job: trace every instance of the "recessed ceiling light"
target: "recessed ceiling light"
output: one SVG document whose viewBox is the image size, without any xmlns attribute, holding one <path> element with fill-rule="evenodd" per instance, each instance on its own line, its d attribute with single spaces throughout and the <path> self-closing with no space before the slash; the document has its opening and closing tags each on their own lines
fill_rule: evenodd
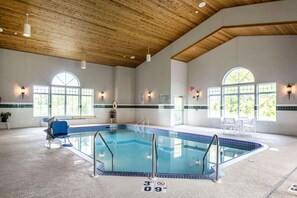
<svg viewBox="0 0 297 198">
<path fill-rule="evenodd" d="M 0 32 L 3 32 L 3 30 L 4 29 L 0 28 Z"/>
<path fill-rule="evenodd" d="M 200 12 L 197 10 L 194 12 L 197 14 Z"/>
<path fill-rule="evenodd" d="M 130 59 L 135 59 L 135 56 L 131 56 Z"/>
<path fill-rule="evenodd" d="M 126 58 L 126 55 L 122 56 L 125 58 Z"/>
<path fill-rule="evenodd" d="M 200 4 L 199 2 L 199 7 L 201 8 L 205 6 L 207 4 L 205 2 L 201 2 Z"/>
<path fill-rule="evenodd" d="M 19 33 L 15 32 L 13 33 L 16 35 Z"/>
</svg>

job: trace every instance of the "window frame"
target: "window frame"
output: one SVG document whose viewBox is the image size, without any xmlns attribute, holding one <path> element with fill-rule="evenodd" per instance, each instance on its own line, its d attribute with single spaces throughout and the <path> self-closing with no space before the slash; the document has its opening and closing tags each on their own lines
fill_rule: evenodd
<svg viewBox="0 0 297 198">
<path fill-rule="evenodd" d="M 218 118 L 220 117 L 210 116 L 210 97 L 215 96 L 220 96 L 220 104 L 221 106 L 220 111 L 220 115 L 221 117 L 225 117 L 225 96 L 236 96 L 238 101 L 237 102 L 237 114 L 235 118 L 239 119 L 247 117 L 244 117 L 240 116 L 240 108 L 241 110 L 240 101 L 240 96 L 249 95 L 254 97 L 253 106 L 253 113 L 252 118 L 254 118 L 258 121 L 269 122 L 276 122 L 277 120 L 277 84 L 278 83 L 274 82 L 256 83 L 255 80 L 253 73 L 249 70 L 243 67 L 235 67 L 228 71 L 225 75 L 223 79 L 222 84 L 221 86 L 213 87 L 208 87 L 207 91 L 208 113 L 208 118 Z M 259 115 L 259 96 L 262 94 L 275 94 L 275 119 L 261 119 Z M 233 72 L 238 69 L 243 69 L 248 71 L 252 74 L 254 82 L 249 82 L 230 84 L 224 84 L 229 74 Z M 274 84 L 275 86 L 275 92 L 269 91 L 271 92 L 259 92 L 259 86 L 264 84 Z M 244 86 L 253 86 L 253 92 L 245 92 L 241 93 L 240 88 Z M 228 87 L 236 87 L 238 92 L 234 93 L 225 93 L 225 88 Z M 218 94 L 210 94 L 209 90 L 212 88 L 220 88 L 220 95 Z"/>
<path fill-rule="evenodd" d="M 94 89 L 88 88 L 81 88 L 80 93 L 80 115 L 83 116 L 93 116 L 94 114 L 94 99 L 95 93 Z M 92 111 L 91 113 L 93 114 L 87 115 L 83 115 L 82 112 L 82 107 L 83 109 L 82 105 L 82 101 L 83 99 L 81 98 L 86 97 L 84 96 L 91 97 L 92 101 Z M 83 90 L 85 89 L 85 90 L 89 89 L 87 90 L 92 90 L 93 93 L 91 95 L 83 94 Z"/>
<path fill-rule="evenodd" d="M 277 108 L 276 110 L 277 106 L 277 83 L 275 82 L 268 82 L 266 83 L 258 83 L 256 87 L 256 91 L 257 101 L 256 105 L 258 106 L 256 106 L 257 112 L 257 119 L 258 121 L 267 122 L 276 122 L 277 118 Z M 261 94 L 275 94 L 275 103 L 276 101 L 275 108 L 275 119 L 271 120 L 273 119 L 261 119 L 259 115 L 260 112 L 259 103 L 260 102 L 259 97 Z M 270 91 L 268 92 L 259 92 L 259 86 L 264 84 L 274 84 L 275 86 L 275 92 Z"/>
<path fill-rule="evenodd" d="M 254 96 L 254 100 L 253 111 L 254 111 L 253 116 L 252 118 L 256 118 L 255 105 L 256 107 L 256 83 L 241 83 L 239 84 L 234 84 L 222 85 L 222 92 L 221 90 L 222 96 L 221 101 L 222 111 L 221 115 L 225 117 L 225 96 L 237 96 L 237 117 L 235 118 L 244 118 L 246 117 L 241 117 L 240 114 L 241 105 L 240 104 L 240 96 L 248 95 L 252 95 Z M 248 93 L 241 93 L 239 88 L 244 86 L 253 86 L 254 88 L 254 92 Z M 224 92 L 225 90 L 223 89 L 227 87 L 237 87 L 237 93 L 233 93 L 227 94 L 229 93 L 225 94 Z"/>
<path fill-rule="evenodd" d="M 33 85 L 33 117 L 35 118 L 42 117 L 46 117 L 50 116 L 51 112 L 50 107 L 50 86 L 42 85 Z M 35 100 L 34 99 L 35 97 L 34 96 L 35 94 L 42 95 L 47 95 L 47 101 L 48 99 L 47 107 L 48 105 L 47 111 L 47 115 L 35 115 L 34 112 L 34 105 L 35 107 L 34 102 Z M 35 92 L 35 87 L 46 87 L 48 90 L 48 92 L 46 93 Z"/>
<path fill-rule="evenodd" d="M 34 113 L 34 105 L 33 108 L 33 117 L 46 117 L 53 116 L 53 103 L 52 105 L 54 95 L 63 96 L 64 100 L 64 114 L 62 115 L 54 115 L 55 116 L 62 116 L 60 117 L 66 116 L 64 117 L 71 116 L 94 116 L 95 112 L 94 110 L 95 94 L 95 90 L 91 88 L 81 88 L 79 80 L 75 75 L 69 72 L 60 72 L 53 77 L 51 85 L 33 85 L 33 105 L 34 103 L 34 86 L 48 87 L 48 93 L 45 95 L 48 95 L 48 115 L 44 116 L 35 116 Z M 63 73 L 68 74 L 69 74 L 78 82 L 76 83 L 80 86 L 67 86 L 67 82 L 64 83 L 64 85 L 59 85 L 53 84 L 54 79 L 59 75 Z M 68 108 L 67 101 L 67 96 L 77 96 L 78 98 L 78 114 L 76 115 L 68 115 L 67 112 L 67 106 Z M 82 98 L 83 96 L 87 96 L 91 97 L 92 104 L 91 105 L 91 114 L 89 115 L 82 115 Z M 53 93 L 52 89 L 54 88 L 64 88 L 64 93 Z M 67 89 L 78 89 L 78 94 L 67 94 Z M 83 89 L 87 89 L 92 90 L 92 95 L 83 95 L 82 92 Z M 69 83 L 72 81 L 70 79 Z M 38 94 L 40 93 L 35 93 Z"/>
<path fill-rule="evenodd" d="M 222 87 L 218 87 L 220 86 L 216 87 L 210 87 L 207 89 L 208 99 L 207 98 L 208 104 L 208 118 L 220 118 L 222 115 Z M 220 110 L 219 110 L 220 112 L 218 117 L 216 116 L 211 116 L 210 113 L 211 109 L 210 108 L 210 98 L 215 96 L 219 96 L 220 98 Z M 219 94 L 210 94 L 210 90 L 213 89 L 214 89 L 217 88 L 221 91 L 220 92 Z"/>
</svg>

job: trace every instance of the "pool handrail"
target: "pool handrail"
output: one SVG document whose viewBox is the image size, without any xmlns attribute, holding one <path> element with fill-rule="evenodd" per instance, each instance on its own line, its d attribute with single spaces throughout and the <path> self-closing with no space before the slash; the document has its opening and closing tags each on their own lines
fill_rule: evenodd
<svg viewBox="0 0 297 198">
<path fill-rule="evenodd" d="M 203 157 L 202 174 L 205 174 L 205 160 L 206 156 L 210 149 L 212 145 L 214 140 L 216 139 L 217 150 L 216 155 L 216 176 L 214 182 L 219 183 L 221 183 L 221 180 L 219 178 L 219 163 L 220 155 L 220 151 L 219 146 L 220 148 L 219 142 L 219 138 L 217 134 L 214 134 L 212 138 L 208 147 Z"/>
<path fill-rule="evenodd" d="M 158 154 L 157 149 L 156 138 L 156 134 L 153 134 L 152 139 L 152 173 L 150 179 L 155 180 L 158 178 L 156 176 L 158 172 Z M 156 166 L 156 171 L 155 169 Z M 155 156 L 156 154 L 156 158 Z"/>
<path fill-rule="evenodd" d="M 97 133 L 96 131 L 94 135 L 93 148 L 93 153 L 94 167 L 93 172 L 94 170 L 93 177 L 97 177 L 96 170 L 96 161 L 97 163 L 96 156 L 96 138 L 99 133 L 99 135 L 100 137 L 103 142 L 111 154 L 112 158 L 112 172 L 114 168 L 114 157 L 113 153 L 110 148 L 107 144 L 103 137 L 102 136 L 100 132 L 101 131 L 97 131 Z"/>
<path fill-rule="evenodd" d="M 147 116 L 141 116 L 137 123 L 136 122 L 135 129 L 135 133 L 136 133 L 140 132 L 138 133 L 142 134 L 142 135 L 144 139 L 145 132 L 144 134 L 145 130 L 145 123 L 147 123 L 147 127 L 149 127 L 149 117 Z"/>
</svg>

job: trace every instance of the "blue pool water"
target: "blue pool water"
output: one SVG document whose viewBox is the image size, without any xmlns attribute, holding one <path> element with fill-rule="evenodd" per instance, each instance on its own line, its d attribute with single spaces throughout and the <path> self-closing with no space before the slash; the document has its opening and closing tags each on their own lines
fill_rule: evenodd
<svg viewBox="0 0 297 198">
<path fill-rule="evenodd" d="M 113 131 L 105 129 L 101 133 L 114 155 L 114 171 L 125 172 L 129 172 L 150 173 L 152 168 L 151 155 L 151 141 L 153 133 L 157 134 L 157 149 L 159 158 L 158 163 L 158 173 L 179 174 L 202 174 L 202 159 L 212 137 L 183 133 L 179 133 L 161 130 L 146 128 L 143 133 L 136 132 L 130 127 L 124 127 L 124 129 L 114 130 Z M 220 164 L 242 155 L 262 146 L 256 143 L 225 139 L 220 139 Z M 72 134 L 70 140 L 75 148 L 88 155 L 93 157 L 93 136 L 96 131 L 88 131 L 90 132 L 74 133 Z M 104 163 L 104 171 L 112 171 L 112 161 L 110 153 L 99 137 L 97 137 L 96 151 L 98 160 Z M 208 153 L 205 165 L 206 169 L 206 175 L 213 172 L 212 166 L 215 164 L 216 154 L 216 145 L 213 145 Z"/>
</svg>

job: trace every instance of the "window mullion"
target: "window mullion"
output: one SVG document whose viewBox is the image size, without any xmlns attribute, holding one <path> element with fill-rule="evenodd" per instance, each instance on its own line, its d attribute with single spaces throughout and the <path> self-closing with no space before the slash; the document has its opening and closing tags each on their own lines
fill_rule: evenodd
<svg viewBox="0 0 297 198">
<path fill-rule="evenodd" d="M 67 103 L 67 89 L 65 85 L 65 89 L 64 100 L 64 116 L 68 115 L 67 114 L 67 105 L 66 107 Z M 65 76 L 65 78 L 66 78 L 66 77 Z"/>
<path fill-rule="evenodd" d="M 240 116 L 240 85 L 238 85 L 237 88 L 238 89 L 237 92 L 237 98 L 238 106 L 237 110 L 238 110 L 237 114 L 237 118 L 241 117 Z"/>
</svg>

